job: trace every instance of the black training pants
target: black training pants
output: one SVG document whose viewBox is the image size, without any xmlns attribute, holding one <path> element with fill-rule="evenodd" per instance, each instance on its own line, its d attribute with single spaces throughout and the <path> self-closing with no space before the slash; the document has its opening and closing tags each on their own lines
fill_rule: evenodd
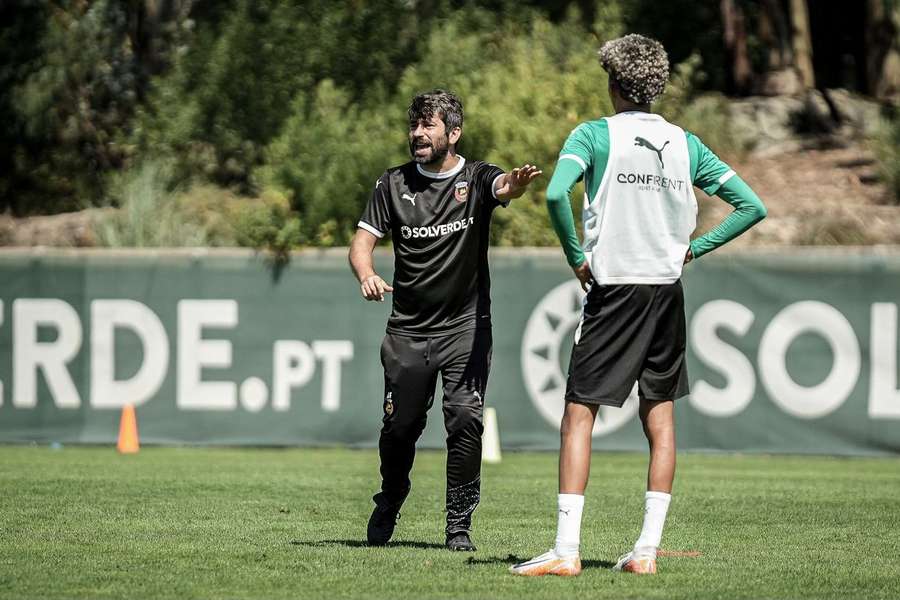
<svg viewBox="0 0 900 600">
<path fill-rule="evenodd" d="M 383 496 L 390 501 L 402 502 L 410 488 L 409 474 L 415 457 L 415 444 L 425 427 L 428 409 L 433 405 L 438 373 L 442 381 L 444 422 L 447 433 L 447 487 L 446 498 L 448 534 L 470 530 L 472 515 L 480 499 L 481 438 L 483 430 L 483 407 L 492 349 L 491 329 L 473 329 L 459 333 L 430 337 L 412 337 L 390 333 L 385 336 L 381 349 L 381 357 L 385 376 L 384 415 L 379 444 Z"/>
</svg>

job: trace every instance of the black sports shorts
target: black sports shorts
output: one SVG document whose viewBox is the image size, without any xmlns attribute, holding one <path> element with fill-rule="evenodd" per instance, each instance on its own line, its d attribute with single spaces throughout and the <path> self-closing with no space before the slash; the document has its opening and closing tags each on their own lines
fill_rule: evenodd
<svg viewBox="0 0 900 600">
<path fill-rule="evenodd" d="M 619 407 L 623 405 L 637 380 L 640 397 L 652 400 L 673 400 L 690 393 L 685 357 L 686 333 L 683 290 L 680 280 L 672 284 L 654 285 L 635 284 L 611 285 L 593 285 L 585 299 L 581 323 L 577 329 L 570 363 L 565 397 L 566 401 Z"/>
</svg>

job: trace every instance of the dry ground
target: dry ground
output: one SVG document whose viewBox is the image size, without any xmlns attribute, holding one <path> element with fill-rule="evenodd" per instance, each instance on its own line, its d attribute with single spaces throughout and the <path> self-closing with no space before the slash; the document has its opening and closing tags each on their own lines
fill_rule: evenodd
<svg viewBox="0 0 900 600">
<path fill-rule="evenodd" d="M 767 205 L 769 216 L 765 222 L 732 243 L 734 248 L 765 245 L 834 245 L 900 244 L 900 205 L 892 204 L 885 187 L 878 179 L 876 162 L 870 151 L 856 141 L 841 145 L 819 140 L 802 149 L 764 156 L 748 156 L 730 161 L 732 166 L 753 188 Z M 711 228 L 732 209 L 727 204 L 698 192 L 698 199 L 701 205 L 700 230 Z"/>
</svg>

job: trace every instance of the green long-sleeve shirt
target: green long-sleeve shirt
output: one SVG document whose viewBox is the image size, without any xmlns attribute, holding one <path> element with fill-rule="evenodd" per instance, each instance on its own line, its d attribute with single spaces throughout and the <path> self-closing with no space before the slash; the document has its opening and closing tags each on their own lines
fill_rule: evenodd
<svg viewBox="0 0 900 600">
<path fill-rule="evenodd" d="M 609 156 L 609 132 L 604 119 L 582 124 L 572 132 L 563 147 L 547 191 L 547 203 L 551 221 L 563 247 L 568 263 L 575 268 L 585 262 L 585 256 L 577 237 L 570 202 L 571 188 L 584 177 L 588 197 L 594 198 L 603 178 Z M 690 161 L 691 182 L 708 194 L 718 196 L 733 206 L 735 210 L 716 227 L 690 242 L 692 257 L 697 258 L 734 239 L 766 216 L 766 208 L 752 189 L 692 133 L 685 131 Z"/>
</svg>

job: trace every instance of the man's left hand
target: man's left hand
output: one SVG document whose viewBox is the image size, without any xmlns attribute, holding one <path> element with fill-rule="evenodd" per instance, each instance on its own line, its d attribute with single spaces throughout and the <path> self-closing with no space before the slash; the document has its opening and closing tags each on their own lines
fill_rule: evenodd
<svg viewBox="0 0 900 600">
<path fill-rule="evenodd" d="M 576 277 L 579 281 L 582 288 L 585 292 L 589 291 L 594 282 L 588 261 L 585 260 L 579 267 L 572 267 Z"/>
</svg>

